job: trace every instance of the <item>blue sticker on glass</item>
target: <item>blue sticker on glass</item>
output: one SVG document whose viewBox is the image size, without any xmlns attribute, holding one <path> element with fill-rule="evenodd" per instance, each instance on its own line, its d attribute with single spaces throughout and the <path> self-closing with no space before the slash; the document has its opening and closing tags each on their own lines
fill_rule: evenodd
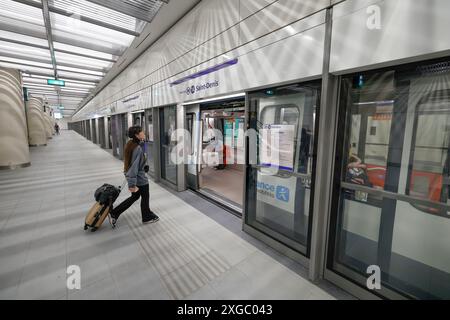
<svg viewBox="0 0 450 320">
<path fill-rule="evenodd" d="M 289 189 L 283 186 L 277 186 L 276 191 L 276 198 L 281 201 L 288 202 L 289 202 Z"/>
</svg>

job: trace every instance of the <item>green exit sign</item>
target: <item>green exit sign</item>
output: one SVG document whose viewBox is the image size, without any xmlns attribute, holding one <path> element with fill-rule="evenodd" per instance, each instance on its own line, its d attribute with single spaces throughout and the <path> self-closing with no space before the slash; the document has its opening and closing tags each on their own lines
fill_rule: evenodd
<svg viewBox="0 0 450 320">
<path fill-rule="evenodd" d="M 65 86 L 65 81 L 61 80 L 53 79 L 47 79 L 47 83 L 48 85 Z"/>
</svg>

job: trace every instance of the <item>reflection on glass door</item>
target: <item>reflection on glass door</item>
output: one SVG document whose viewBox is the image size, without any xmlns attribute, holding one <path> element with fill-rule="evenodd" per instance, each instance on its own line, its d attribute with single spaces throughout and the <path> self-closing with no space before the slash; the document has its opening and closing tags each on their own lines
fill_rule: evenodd
<svg viewBox="0 0 450 320">
<path fill-rule="evenodd" d="M 186 128 L 189 133 L 189 143 L 186 151 L 188 162 L 186 166 L 186 181 L 187 187 L 194 190 L 198 190 L 198 168 L 199 166 L 197 158 L 198 154 L 198 149 L 199 129 L 200 131 L 198 118 L 199 110 L 199 106 L 193 106 L 187 107 L 186 118 Z"/>
<path fill-rule="evenodd" d="M 101 147 L 104 148 L 106 147 L 105 140 L 105 122 L 103 117 L 98 119 L 98 134 L 99 132 L 98 141 L 98 145 L 99 143 Z"/>
<path fill-rule="evenodd" d="M 94 144 L 98 144 L 97 127 L 97 123 L 96 119 L 91 119 L 92 135 L 92 141 Z"/>
<path fill-rule="evenodd" d="M 91 124 L 90 120 L 86 120 L 85 122 L 86 128 L 87 129 L 86 132 L 86 138 L 89 140 L 91 140 Z"/>
<path fill-rule="evenodd" d="M 430 94 L 425 96 L 420 100 L 415 113 L 414 134 L 410 160 L 411 165 L 408 176 L 407 194 L 424 199 L 428 199 L 432 201 L 441 202 L 450 204 L 450 131 L 450 109 L 449 105 L 450 97 L 450 89 L 447 90 L 435 91 Z M 439 210 L 421 205 L 415 205 L 422 210 L 425 210 L 431 213 L 439 213 Z M 441 214 L 447 213 L 441 210 Z"/>
<path fill-rule="evenodd" d="M 107 117 L 108 127 L 108 137 L 109 141 L 108 148 L 112 149 L 112 132 L 111 117 Z"/>
<path fill-rule="evenodd" d="M 145 113 L 143 112 L 136 112 L 138 113 L 133 113 L 132 116 L 133 126 L 139 126 L 145 129 L 146 128 Z"/>
<path fill-rule="evenodd" d="M 343 77 L 341 84 L 341 111 L 337 153 L 342 162 L 338 163 L 332 213 L 332 227 L 335 233 L 331 238 L 328 267 L 366 288 L 367 267 L 374 265 L 380 267 L 382 287 L 378 294 L 388 296 L 394 292 L 413 298 L 426 299 L 450 299 L 450 204 L 449 183 L 450 151 L 450 62 L 431 63 L 409 65 L 385 71 L 377 71 Z"/>
<path fill-rule="evenodd" d="M 172 106 L 166 107 L 160 109 L 159 113 L 160 117 L 160 139 L 161 143 L 160 147 L 161 161 L 161 178 L 173 184 L 177 185 L 177 167 L 175 163 L 171 159 L 171 153 L 173 149 L 176 145 L 176 138 L 173 134 L 176 129 L 176 106 Z"/>
<path fill-rule="evenodd" d="M 153 120 L 153 110 L 151 109 L 147 109 L 144 116 L 146 120 L 146 125 L 144 129 L 146 133 L 147 145 L 148 163 L 149 167 L 149 171 L 150 175 L 154 176 L 155 172 L 154 146 L 154 141 Z"/>
<path fill-rule="evenodd" d="M 122 160 L 123 160 L 123 155 L 124 147 L 128 140 L 128 131 L 127 114 L 119 114 L 111 116 L 111 135 L 112 143 L 113 155 Z"/>
<path fill-rule="evenodd" d="M 256 92 L 249 95 L 249 117 L 250 131 L 247 143 L 248 159 L 252 162 L 253 153 L 257 153 L 256 164 L 247 167 L 246 219 L 245 223 L 263 232 L 305 255 L 308 255 L 310 220 L 312 208 L 314 172 L 315 162 L 314 152 L 315 148 L 314 144 L 320 94 L 320 83 L 315 82 L 306 84 L 292 85 L 280 88 Z M 257 149 L 252 151 L 252 131 L 257 133 Z"/>
</svg>

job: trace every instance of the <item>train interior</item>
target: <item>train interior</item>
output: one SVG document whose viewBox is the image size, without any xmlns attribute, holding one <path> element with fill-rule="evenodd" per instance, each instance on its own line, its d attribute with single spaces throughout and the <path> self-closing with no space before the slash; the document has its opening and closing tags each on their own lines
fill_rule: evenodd
<svg viewBox="0 0 450 320">
<path fill-rule="evenodd" d="M 242 212 L 244 187 L 244 141 L 245 99 L 234 100 L 202 104 L 192 112 L 187 111 L 188 129 L 192 134 L 197 159 L 196 172 L 196 182 L 189 184 L 191 188 L 208 197 L 240 213 Z M 197 123 L 193 125 L 194 118 Z"/>
</svg>

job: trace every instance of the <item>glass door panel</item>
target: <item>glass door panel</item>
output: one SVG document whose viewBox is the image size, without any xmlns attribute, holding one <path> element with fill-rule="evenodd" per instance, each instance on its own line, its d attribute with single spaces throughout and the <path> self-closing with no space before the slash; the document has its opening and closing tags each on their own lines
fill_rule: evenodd
<svg viewBox="0 0 450 320">
<path fill-rule="evenodd" d="M 252 165 L 247 168 L 247 176 L 246 223 L 267 234 L 300 252 L 307 255 L 308 251 L 311 205 L 315 161 L 314 154 L 314 139 L 318 114 L 320 91 L 320 83 L 293 85 L 249 94 L 249 113 L 250 129 L 248 135 L 248 157 Z M 256 139 L 257 148 L 252 148 L 252 139 Z"/>
<path fill-rule="evenodd" d="M 176 145 L 176 138 L 174 134 L 176 127 L 176 106 L 171 106 L 169 107 L 165 107 L 160 109 L 160 138 L 161 144 L 160 148 L 161 160 L 161 175 L 162 179 L 166 180 L 173 184 L 177 185 L 177 166 L 171 159 L 171 154 L 173 149 Z"/>
</svg>

